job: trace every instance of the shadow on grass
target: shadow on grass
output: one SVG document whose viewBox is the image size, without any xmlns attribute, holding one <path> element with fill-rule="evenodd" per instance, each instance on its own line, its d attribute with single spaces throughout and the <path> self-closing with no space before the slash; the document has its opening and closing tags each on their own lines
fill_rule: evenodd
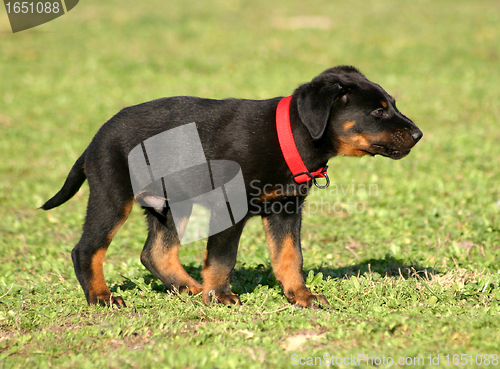
<svg viewBox="0 0 500 369">
<path fill-rule="evenodd" d="M 370 259 L 351 266 L 338 268 L 322 267 L 304 270 L 304 278 L 312 270 L 315 274 L 321 272 L 325 281 L 329 277 L 336 280 L 343 279 L 348 279 L 353 276 L 365 276 L 375 273 L 384 278 L 384 276 L 408 279 L 420 277 L 425 279 L 429 276 L 439 274 L 438 270 L 431 268 L 422 267 L 417 263 L 406 263 L 387 254 L 384 259 Z M 233 271 L 231 279 L 232 291 L 238 294 L 251 293 L 259 285 L 266 285 L 272 288 L 278 285 L 273 273 L 271 266 L 260 264 L 255 266 L 249 267 L 243 266 Z M 146 273 L 143 278 L 146 285 L 151 285 L 152 291 L 166 292 L 166 287 L 150 273 Z M 125 279 L 123 283 L 112 286 L 111 291 L 115 293 L 118 288 L 122 290 L 130 290 L 138 288 L 137 284 L 129 279 Z M 196 280 L 201 281 L 201 266 L 196 266 L 192 264 L 185 266 L 186 271 Z"/>
<path fill-rule="evenodd" d="M 396 277 L 402 277 L 405 279 L 420 277 L 425 277 L 427 275 L 434 275 L 439 274 L 439 271 L 433 268 L 428 268 L 420 266 L 418 263 L 412 263 L 408 264 L 401 260 L 387 254 L 384 259 L 370 259 L 354 265 L 335 269 L 329 268 L 321 268 L 311 269 L 317 272 L 322 272 L 325 277 L 329 276 L 336 279 L 347 279 L 353 276 L 369 275 L 372 273 L 377 273 L 381 276 Z"/>
</svg>

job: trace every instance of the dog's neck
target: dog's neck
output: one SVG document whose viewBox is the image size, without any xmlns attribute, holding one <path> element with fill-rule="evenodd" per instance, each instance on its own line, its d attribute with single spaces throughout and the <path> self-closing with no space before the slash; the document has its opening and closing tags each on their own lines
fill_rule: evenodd
<svg viewBox="0 0 500 369">
<path fill-rule="evenodd" d="M 312 172 L 318 178 L 323 177 L 319 173 L 321 169 L 325 166 L 328 160 L 327 152 L 324 149 L 324 145 L 321 140 L 313 141 L 309 133 L 304 125 L 300 120 L 295 99 L 289 97 L 282 100 L 277 110 L 277 127 L 280 139 L 280 145 L 284 156 L 288 166 L 294 175 L 304 171 Z M 297 176 L 296 182 L 304 182 L 307 178 L 307 176 Z M 287 139 L 287 131 L 291 129 L 291 138 Z M 291 164 L 295 161 L 295 165 Z"/>
</svg>

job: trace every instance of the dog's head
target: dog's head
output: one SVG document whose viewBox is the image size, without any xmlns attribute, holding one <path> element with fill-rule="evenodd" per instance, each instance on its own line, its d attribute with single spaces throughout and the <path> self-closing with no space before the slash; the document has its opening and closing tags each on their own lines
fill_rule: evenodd
<svg viewBox="0 0 500 369">
<path fill-rule="evenodd" d="M 313 140 L 328 140 L 333 155 L 357 156 L 370 155 L 381 155 L 394 159 L 400 159 L 407 155 L 415 144 L 419 141 L 423 134 L 416 125 L 396 108 L 395 101 L 382 87 L 370 81 L 354 67 L 346 66 L 341 66 L 327 70 L 309 82 L 299 87 L 296 91 L 298 113 L 301 120 L 309 132 Z"/>
</svg>

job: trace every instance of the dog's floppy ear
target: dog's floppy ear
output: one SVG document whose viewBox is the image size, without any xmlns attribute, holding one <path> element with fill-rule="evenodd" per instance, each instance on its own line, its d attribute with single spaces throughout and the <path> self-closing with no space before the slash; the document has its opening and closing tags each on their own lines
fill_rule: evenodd
<svg viewBox="0 0 500 369">
<path fill-rule="evenodd" d="M 317 140 L 321 138 L 327 125 L 333 103 L 347 91 L 338 83 L 332 84 L 328 84 L 322 81 L 314 81 L 299 87 L 298 92 L 297 105 L 299 117 L 308 130 L 313 140 Z"/>
</svg>

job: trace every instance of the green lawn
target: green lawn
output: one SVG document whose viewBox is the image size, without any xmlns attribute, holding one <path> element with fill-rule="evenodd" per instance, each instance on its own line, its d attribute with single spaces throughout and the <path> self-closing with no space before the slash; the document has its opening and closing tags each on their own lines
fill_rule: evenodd
<svg viewBox="0 0 500 369">
<path fill-rule="evenodd" d="M 499 367 L 500 293 L 500 6 L 497 0 L 398 1 L 394 0 L 310 1 L 141 1 L 116 1 L 81 1 L 69 14 L 34 29 L 12 34 L 5 11 L 0 10 L 0 349 L 0 368 L 35 367 L 82 368 L 253 368 L 320 367 L 317 356 L 343 368 L 364 366 L 397 367 L 400 359 L 412 368 L 447 367 Z M 165 96 L 188 95 L 216 98 L 233 97 L 258 99 L 291 94 L 294 88 L 328 68 L 340 64 L 352 64 L 396 97 L 400 110 L 415 121 L 425 136 L 408 157 L 398 162 L 383 158 L 333 158 L 329 164 L 332 186 L 326 191 L 316 190 L 309 200 L 302 227 L 305 275 L 310 288 L 328 297 L 330 309 L 304 310 L 288 304 L 273 276 L 261 221 L 254 218 L 245 229 L 232 282 L 233 291 L 241 295 L 243 307 L 203 306 L 201 297 L 170 294 L 140 263 L 139 256 L 146 237 L 145 223 L 138 207 L 114 240 L 106 257 L 105 274 L 109 286 L 129 304 L 121 310 L 87 306 L 73 271 L 70 252 L 80 237 L 88 192 L 86 185 L 68 204 L 46 213 L 36 209 L 59 189 L 71 167 L 101 125 L 123 107 Z M 181 257 L 189 272 L 199 280 L 205 244 L 198 242 L 183 247 Z"/>
</svg>

